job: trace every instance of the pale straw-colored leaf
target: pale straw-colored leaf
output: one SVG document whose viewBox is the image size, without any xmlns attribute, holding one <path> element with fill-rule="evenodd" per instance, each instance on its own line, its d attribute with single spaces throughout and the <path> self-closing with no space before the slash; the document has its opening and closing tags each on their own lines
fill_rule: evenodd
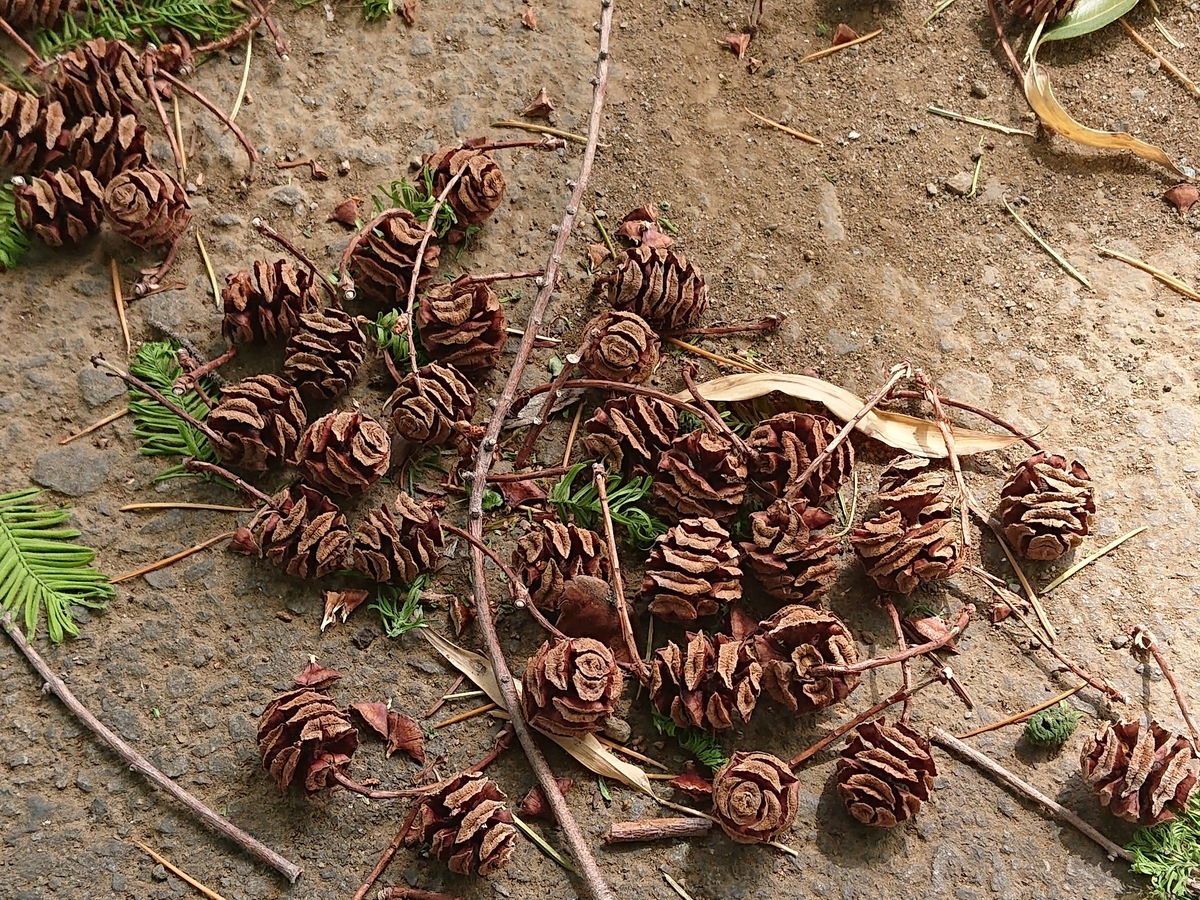
<svg viewBox="0 0 1200 900">
<path fill-rule="evenodd" d="M 1092 33 L 1115 21 L 1135 7 L 1140 0 L 1077 0 L 1072 9 L 1055 24 L 1044 32 L 1041 38 L 1042 42 L 1068 39 Z"/>
</svg>

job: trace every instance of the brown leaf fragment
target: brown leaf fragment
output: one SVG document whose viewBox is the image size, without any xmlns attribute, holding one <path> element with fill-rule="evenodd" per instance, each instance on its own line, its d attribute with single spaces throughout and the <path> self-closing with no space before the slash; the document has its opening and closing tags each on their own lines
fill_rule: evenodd
<svg viewBox="0 0 1200 900">
<path fill-rule="evenodd" d="M 504 499 L 505 503 L 510 509 L 514 509 L 522 504 L 529 501 L 544 500 L 547 496 L 545 491 L 533 481 L 508 482 L 499 484 L 499 490 Z"/>
<path fill-rule="evenodd" d="M 322 666 L 313 658 L 295 678 L 293 683 L 298 687 L 307 687 L 319 690 L 326 688 L 342 677 L 342 673 Z"/>
<path fill-rule="evenodd" d="M 666 249 L 673 245 L 673 238 L 666 234 L 658 230 L 657 226 L 651 225 L 643 231 L 641 238 L 641 244 L 652 249 Z"/>
<path fill-rule="evenodd" d="M 1186 216 L 1190 209 L 1200 198 L 1200 188 L 1191 183 L 1183 182 L 1172 187 L 1164 193 L 1163 199 L 1175 207 L 1181 215 Z"/>
<path fill-rule="evenodd" d="M 860 36 L 851 28 L 843 23 L 839 23 L 835 30 L 834 34 L 831 41 L 831 46 L 835 47 L 855 40 Z"/>
<path fill-rule="evenodd" d="M 712 798 L 712 783 L 695 772 L 686 772 L 671 780 L 668 785 L 674 790 L 684 794 L 694 800 L 706 800 Z"/>
<path fill-rule="evenodd" d="M 401 14 L 407 25 L 414 25 L 416 20 L 417 4 L 416 0 L 405 0 L 401 8 Z"/>
<path fill-rule="evenodd" d="M 388 740 L 388 731 L 389 709 L 386 703 L 378 701 L 374 702 L 360 702 L 350 704 L 350 710 L 360 717 L 381 739 Z"/>
<path fill-rule="evenodd" d="M 539 785 L 534 785 L 522 800 L 519 806 L 519 813 L 523 816 L 536 817 L 557 825 L 556 818 L 545 795 Z M 572 780 L 568 778 L 556 778 L 560 792 L 565 796 L 573 784 Z"/>
<path fill-rule="evenodd" d="M 548 97 L 546 90 L 543 86 L 539 91 L 535 98 L 531 101 L 523 111 L 522 115 L 526 117 L 547 117 L 555 108 L 553 104 Z"/>
<path fill-rule="evenodd" d="M 530 30 L 537 30 L 537 19 L 535 11 L 532 7 L 527 7 L 521 19 L 523 25 Z"/>
<path fill-rule="evenodd" d="M 333 624 L 339 613 L 341 621 L 345 623 L 350 614 L 368 598 L 368 591 L 360 589 L 347 589 L 342 591 L 324 591 L 324 614 L 321 626 L 321 631 L 325 630 L 328 625 Z"/>
<path fill-rule="evenodd" d="M 474 620 L 476 614 L 473 608 L 462 601 L 457 595 L 450 599 L 449 612 L 456 636 L 460 636 L 465 628 Z"/>
<path fill-rule="evenodd" d="M 734 52 L 739 60 L 743 59 L 751 40 L 751 35 L 747 33 L 732 33 L 726 36 L 725 41 L 732 52 Z"/>
<path fill-rule="evenodd" d="M 611 257 L 611 255 L 606 245 L 602 243 L 593 243 L 588 245 L 588 255 L 590 267 L 594 270 Z"/>
<path fill-rule="evenodd" d="M 948 634 L 950 629 L 940 617 L 932 616 L 911 616 L 903 620 L 904 626 L 920 639 L 921 643 L 929 642 L 942 639 Z M 956 642 L 952 639 L 945 644 L 945 649 L 955 653 L 960 652 Z"/>
<path fill-rule="evenodd" d="M 387 715 L 387 737 L 388 743 L 386 754 L 389 758 L 396 750 L 403 750 L 416 762 L 423 765 L 425 761 L 424 736 L 421 727 L 412 717 L 394 710 L 390 710 Z"/>
<path fill-rule="evenodd" d="M 762 60 L 752 56 L 748 59 L 746 68 L 749 74 L 755 74 L 762 66 Z"/>
<path fill-rule="evenodd" d="M 360 213 L 359 208 L 362 198 L 357 196 L 351 196 L 344 200 L 335 207 L 329 215 L 326 221 L 339 223 L 351 228 L 356 228 Z"/>
</svg>

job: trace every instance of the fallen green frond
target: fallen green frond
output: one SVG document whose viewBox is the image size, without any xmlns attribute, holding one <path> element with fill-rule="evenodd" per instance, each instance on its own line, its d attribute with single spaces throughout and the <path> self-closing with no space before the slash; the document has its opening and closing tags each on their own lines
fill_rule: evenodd
<svg viewBox="0 0 1200 900">
<path fill-rule="evenodd" d="M 642 506 L 650 491 L 652 480 L 650 476 L 633 477 L 624 482 L 618 473 L 609 473 L 606 483 L 610 511 L 614 524 L 624 527 L 631 542 L 640 549 L 648 549 L 658 537 L 668 531 L 666 523 L 649 514 Z M 574 465 L 550 491 L 548 499 L 555 507 L 559 517 L 564 520 L 572 516 L 578 525 L 594 529 L 603 527 L 602 509 L 595 483 L 588 476 L 582 485 L 576 488 L 575 481 L 586 468 L 590 472 L 591 462 L 582 462 Z"/>
<path fill-rule="evenodd" d="M 719 744 L 713 736 L 694 728 L 680 729 L 669 716 L 664 716 L 655 710 L 652 711 L 654 724 L 659 733 L 675 738 L 683 750 L 693 756 L 700 762 L 715 771 L 723 766 L 729 761 Z"/>
<path fill-rule="evenodd" d="M 140 454 L 150 456 L 185 456 L 208 462 L 219 462 L 218 456 L 205 435 L 172 411 L 136 388 L 129 387 L 129 406 L 135 422 L 134 436 L 141 441 Z M 178 345 L 175 341 L 145 343 L 139 347 L 130 365 L 130 373 L 167 395 L 171 395 L 174 383 L 184 372 L 177 359 Z M 201 422 L 208 415 L 209 407 L 195 390 L 175 398 L 178 405 Z M 217 383 L 212 378 L 201 378 L 201 386 L 209 397 L 214 397 L 218 391 Z M 159 475 L 156 481 L 184 475 L 183 466 L 173 466 Z"/>
<path fill-rule="evenodd" d="M 101 609 L 115 593 L 107 575 L 91 567 L 94 550 L 71 542 L 81 534 L 77 529 L 62 526 L 70 517 L 70 509 L 41 506 L 33 501 L 42 493 L 37 488 L 0 495 L 0 607 L 13 613 L 18 620 L 23 617 L 25 635 L 35 634 L 40 613 L 44 608 L 47 631 L 52 641 L 59 642 L 68 634 L 74 636 L 79 633 L 71 610 L 72 605 Z M 12 627 L 21 627 L 15 620 Z"/>
<path fill-rule="evenodd" d="M 418 183 L 414 184 L 403 177 L 393 181 L 387 186 L 377 186 L 377 193 L 371 197 L 377 214 L 388 208 L 403 208 L 408 210 L 423 224 L 427 222 L 437 199 L 437 193 L 434 188 L 432 174 L 428 168 L 423 167 L 418 176 Z M 438 211 L 434 226 L 436 237 L 443 237 L 457 222 L 457 218 L 450 204 L 445 202 Z"/>
<path fill-rule="evenodd" d="M 174 29 L 182 33 L 194 43 L 201 44 L 231 34 L 244 20 L 243 14 L 233 10 L 231 0 L 140 0 L 134 3 L 127 0 L 89 0 L 78 14 L 64 16 L 54 31 L 39 30 L 35 36 L 35 44 L 42 55 L 50 58 L 79 44 L 100 37 L 128 42 L 138 48 L 148 40 L 157 42 L 156 34 Z"/>
<path fill-rule="evenodd" d="M 23 255 L 29 249 L 31 242 L 30 236 L 17 222 L 13 189 L 11 184 L 4 184 L 0 189 L 0 265 L 5 269 L 14 269 Z"/>
<path fill-rule="evenodd" d="M 381 587 L 375 599 L 371 602 L 370 607 L 378 612 L 386 635 L 391 638 L 398 637 L 416 629 L 426 627 L 421 598 L 430 581 L 430 575 L 420 575 L 411 585 L 387 585 Z"/>
<path fill-rule="evenodd" d="M 1155 826 L 1139 828 L 1126 848 L 1133 856 L 1130 868 L 1135 872 L 1149 876 L 1153 893 L 1162 900 L 1189 896 L 1189 881 L 1200 875 L 1200 792 L 1193 795 L 1187 810 L 1178 818 Z"/>
</svg>

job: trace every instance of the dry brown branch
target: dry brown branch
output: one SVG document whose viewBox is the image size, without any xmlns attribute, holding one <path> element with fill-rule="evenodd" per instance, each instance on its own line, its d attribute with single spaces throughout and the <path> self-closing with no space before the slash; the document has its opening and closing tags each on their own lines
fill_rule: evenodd
<svg viewBox="0 0 1200 900">
<path fill-rule="evenodd" d="M 659 818 L 627 822 L 613 823 L 604 837 L 605 843 L 629 843 L 681 838 L 706 835 L 711 829 L 713 822 L 710 818 L 677 818 Z"/>
<path fill-rule="evenodd" d="M 614 599 L 626 648 L 635 671 L 642 684 L 648 683 L 649 671 L 639 652 L 633 632 L 627 608 L 614 528 L 606 489 L 607 473 L 605 466 L 601 463 L 593 463 L 593 479 L 601 506 L 607 544 L 610 560 Z"/>
</svg>

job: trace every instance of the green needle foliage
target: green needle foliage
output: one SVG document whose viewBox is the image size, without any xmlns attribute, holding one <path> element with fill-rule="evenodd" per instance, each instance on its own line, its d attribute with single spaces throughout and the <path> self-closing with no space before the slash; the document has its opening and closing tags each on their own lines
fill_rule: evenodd
<svg viewBox="0 0 1200 900">
<path fill-rule="evenodd" d="M 1200 875 L 1200 793 L 1194 793 L 1185 813 L 1174 820 L 1150 827 L 1138 828 L 1126 849 L 1134 856 L 1130 866 L 1134 872 L 1149 876 L 1155 896 L 1164 900 L 1189 896 L 1188 881 Z"/>
<path fill-rule="evenodd" d="M 647 550 L 658 537 L 666 532 L 668 525 L 647 512 L 641 507 L 650 491 L 652 480 L 650 476 L 633 477 L 624 482 L 618 473 L 609 473 L 606 483 L 610 511 L 614 524 L 624 526 L 630 540 L 638 549 Z M 551 490 L 548 499 L 555 507 L 559 518 L 565 520 L 572 516 L 576 523 L 588 528 L 598 529 L 603 527 L 603 515 L 598 492 L 592 479 L 586 474 L 582 484 L 576 488 L 575 481 L 586 468 L 590 474 L 591 462 L 582 462 L 573 466 Z"/>
<path fill-rule="evenodd" d="M 177 29 L 195 43 L 204 43 L 224 36 L 234 31 L 244 20 L 243 14 L 233 10 L 231 0 L 90 0 L 78 16 L 65 16 L 55 31 L 38 31 L 34 42 L 43 56 L 51 57 L 76 45 L 99 37 L 126 41 L 137 48 L 148 39 L 155 40 L 157 32 Z"/>
<path fill-rule="evenodd" d="M 1053 706 L 1034 714 L 1028 721 L 1023 733 L 1026 740 L 1037 746 L 1057 749 L 1065 745 L 1074 732 L 1082 714 L 1076 711 L 1064 700 Z"/>
<path fill-rule="evenodd" d="M 393 0 L 363 0 L 363 13 L 365 21 L 370 22 L 389 16 L 395 12 L 395 8 Z"/>
<path fill-rule="evenodd" d="M 141 440 L 140 454 L 150 456 L 186 456 L 209 462 L 219 462 L 218 456 L 204 434 L 157 401 L 135 388 L 129 387 L 129 406 L 135 422 L 134 436 Z M 175 381 L 183 372 L 176 355 L 179 346 L 175 341 L 145 343 L 139 347 L 130 366 L 130 373 L 165 394 L 170 395 Z M 201 421 L 208 415 L 209 407 L 195 390 L 175 399 L 179 406 Z M 201 378 L 201 385 L 207 395 L 213 398 L 219 387 L 211 378 Z M 183 466 L 173 466 L 158 476 L 157 481 L 184 475 Z"/>
<path fill-rule="evenodd" d="M 29 234 L 17 224 L 13 186 L 7 183 L 0 187 L 0 267 L 7 269 L 15 268 L 23 254 L 29 249 L 31 242 Z"/>
<path fill-rule="evenodd" d="M 391 638 L 398 637 L 416 629 L 426 627 L 421 598 L 430 581 L 430 575 L 420 575 L 411 585 L 389 585 L 381 587 L 375 599 L 371 602 L 370 607 L 378 612 L 386 635 Z"/>
<path fill-rule="evenodd" d="M 670 717 L 662 715 L 656 710 L 652 710 L 654 724 L 659 733 L 676 738 L 681 748 L 714 771 L 725 765 L 729 761 L 719 744 L 713 736 L 694 728 L 683 729 L 678 727 Z"/>
<path fill-rule="evenodd" d="M 71 610 L 72 605 L 102 609 L 115 594 L 107 576 L 90 566 L 95 551 L 70 542 L 81 533 L 72 527 L 62 527 L 71 514 L 68 508 L 45 507 L 33 502 L 42 491 L 33 488 L 0 496 L 0 607 L 23 619 L 26 636 L 35 633 L 41 609 L 45 610 L 47 632 L 53 642 L 61 641 L 65 635 L 79 635 Z"/>
<path fill-rule="evenodd" d="M 364 328 L 368 336 L 380 350 L 391 354 L 393 360 L 403 373 L 410 364 L 409 353 L 409 343 L 410 329 L 405 329 L 398 334 L 396 327 L 403 313 L 398 309 L 394 309 L 389 312 L 381 313 L 374 322 L 364 322 Z M 417 339 L 417 359 L 419 367 L 428 364 L 430 360 L 420 343 L 418 334 Z"/>
<path fill-rule="evenodd" d="M 423 224 L 427 221 L 436 203 L 437 193 L 434 189 L 432 174 L 427 167 L 423 167 L 418 176 L 418 184 L 411 183 L 404 177 L 391 182 L 389 186 L 377 186 L 377 193 L 371 197 L 377 213 L 389 208 L 403 208 L 409 210 Z M 457 224 L 457 218 L 450 204 L 445 202 L 438 212 L 434 225 L 435 234 L 440 238 Z"/>
</svg>

